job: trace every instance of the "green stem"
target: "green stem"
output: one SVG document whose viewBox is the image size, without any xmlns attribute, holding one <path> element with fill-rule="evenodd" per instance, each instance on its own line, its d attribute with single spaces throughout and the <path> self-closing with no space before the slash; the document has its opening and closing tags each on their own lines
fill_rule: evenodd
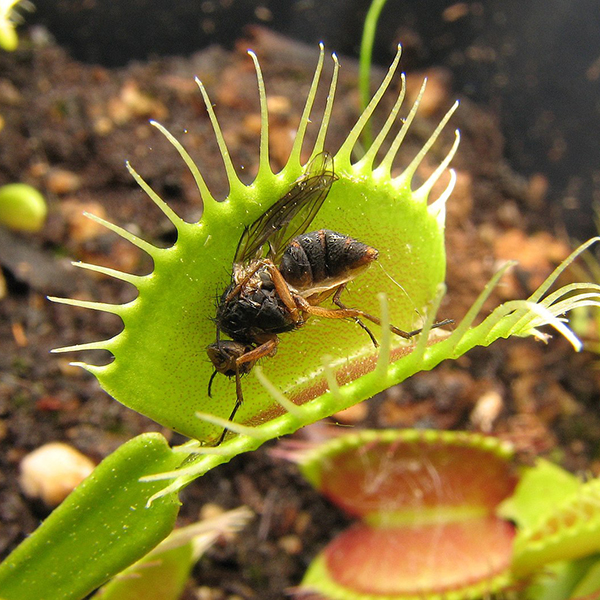
<svg viewBox="0 0 600 600">
<path fill-rule="evenodd" d="M 383 8 L 387 0 L 373 0 L 366 16 L 361 43 L 359 69 L 359 83 L 361 103 L 361 113 L 365 109 L 369 102 L 370 98 L 370 76 L 372 57 L 372 52 L 378 19 Z M 370 122 L 365 127 L 362 136 L 364 145 L 367 149 L 372 144 L 372 130 Z"/>
</svg>

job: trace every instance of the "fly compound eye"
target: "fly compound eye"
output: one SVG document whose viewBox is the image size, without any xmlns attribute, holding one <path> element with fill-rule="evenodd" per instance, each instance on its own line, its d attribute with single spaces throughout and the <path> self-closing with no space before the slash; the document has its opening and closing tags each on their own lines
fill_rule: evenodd
<svg viewBox="0 0 600 600">
<path fill-rule="evenodd" d="M 209 358 L 218 372 L 230 377 L 236 375 L 236 360 L 247 352 L 247 346 L 238 342 L 225 340 L 219 341 L 209 345 L 206 349 Z"/>
</svg>

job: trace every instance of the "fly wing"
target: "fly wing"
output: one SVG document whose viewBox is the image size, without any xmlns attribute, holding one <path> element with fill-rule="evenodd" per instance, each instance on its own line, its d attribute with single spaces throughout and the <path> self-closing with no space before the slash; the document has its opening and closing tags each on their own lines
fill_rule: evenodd
<svg viewBox="0 0 600 600">
<path fill-rule="evenodd" d="M 307 166 L 305 173 L 295 182 L 289 191 L 245 230 L 240 239 L 233 263 L 245 263 L 260 256 L 265 244 L 269 243 L 269 256 L 275 260 L 280 258 L 291 239 L 305 231 L 316 216 L 328 194 L 332 184 L 337 178 L 333 169 L 333 157 L 327 152 L 322 152 L 313 158 Z"/>
</svg>

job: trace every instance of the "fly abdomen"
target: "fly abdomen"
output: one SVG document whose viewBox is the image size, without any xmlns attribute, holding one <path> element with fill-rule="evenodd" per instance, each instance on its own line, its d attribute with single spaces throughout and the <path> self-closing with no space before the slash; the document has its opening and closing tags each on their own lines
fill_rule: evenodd
<svg viewBox="0 0 600 600">
<path fill-rule="evenodd" d="M 305 289 L 329 279 L 340 278 L 359 268 L 364 267 L 377 258 L 378 254 L 377 250 L 351 237 L 326 229 L 322 229 L 317 231 L 305 233 L 292 239 L 288 247 L 283 254 L 279 269 L 286 282 L 298 289 Z"/>
</svg>

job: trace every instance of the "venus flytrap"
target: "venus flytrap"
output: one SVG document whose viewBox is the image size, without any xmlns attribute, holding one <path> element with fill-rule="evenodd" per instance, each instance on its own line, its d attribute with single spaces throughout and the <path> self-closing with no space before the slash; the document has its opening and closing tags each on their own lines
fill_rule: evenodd
<svg viewBox="0 0 600 600">
<path fill-rule="evenodd" d="M 533 468 L 517 464 L 511 444 L 490 436 L 469 432 L 421 430 L 367 430 L 340 434 L 321 444 L 282 442 L 272 454 L 296 462 L 305 478 L 323 495 L 357 521 L 334 538 L 311 563 L 296 596 L 326 600 L 476 600 L 493 597 L 516 597 L 531 600 L 580 600 L 597 597 L 600 590 L 600 480 L 580 481 L 577 477 L 542 459 Z"/>
<path fill-rule="evenodd" d="M 357 521 L 333 539 L 312 562 L 297 593 L 297 597 L 339 600 L 471 600 L 490 597 L 516 583 L 510 571 L 514 526 L 496 514 L 498 505 L 513 492 L 517 477 L 512 447 L 498 439 L 473 433 L 423 430 L 365 430 L 360 432 L 340 435 L 322 444 L 286 449 L 285 441 L 276 453 L 297 463 L 305 478 L 327 498 Z"/>
<path fill-rule="evenodd" d="M 162 435 L 155 433 L 145 433 L 127 442 L 106 458 L 66 499 L 57 509 L 0 564 L 0 598 L 7 600 L 77 600 L 84 597 L 113 576 L 144 556 L 172 531 L 179 509 L 179 502 L 176 495 L 164 496 L 150 507 L 145 506 L 147 498 L 161 488 L 160 484 L 139 481 L 144 475 L 161 470 L 173 469 L 180 461 L 179 456 L 172 452 Z"/>
<path fill-rule="evenodd" d="M 216 202 L 187 152 L 162 126 L 154 124 L 169 138 L 190 168 L 204 202 L 204 212 L 200 223 L 183 223 L 130 166 L 133 176 L 177 229 L 178 239 L 173 247 L 161 250 L 116 226 L 92 217 L 150 254 L 154 261 L 154 271 L 146 277 L 133 276 L 78 262 L 77 266 L 111 275 L 135 285 L 140 295 L 129 304 L 117 306 L 66 299 L 54 299 L 75 306 L 106 311 L 121 316 L 125 329 L 114 338 L 57 350 L 107 349 L 116 357 L 113 362 L 104 366 L 76 363 L 96 375 L 104 388 L 124 404 L 207 445 L 216 440 L 236 398 L 233 384 L 222 376 L 214 379 L 212 400 L 206 396 L 212 368 L 203 350 L 215 337 L 213 290 L 224 289 L 236 246 L 243 229 L 286 192 L 302 172 L 300 156 L 324 60 L 322 50 L 288 163 L 280 173 L 274 175 L 269 165 L 267 101 L 258 61 L 253 57 L 257 70 L 262 121 L 259 170 L 255 182 L 246 187 L 236 174 L 208 96 L 200 84 L 229 180 L 230 194 L 225 202 Z M 425 198 L 433 183 L 442 175 L 457 148 L 458 134 L 444 162 L 412 196 L 409 182 L 456 106 L 452 109 L 402 175 L 391 178 L 393 160 L 416 112 L 416 106 L 396 133 L 383 159 L 375 166 L 375 158 L 396 123 L 401 101 L 396 103 L 376 140 L 361 160 L 353 165 L 350 158 L 359 136 L 391 82 L 400 58 L 399 51 L 382 85 L 333 159 L 337 179 L 311 228 L 330 227 L 369 243 L 374 239 L 383 269 L 372 268 L 350 285 L 348 297 L 361 308 L 376 315 L 379 311 L 378 293 L 395 299 L 390 305 L 390 321 L 404 330 L 414 329 L 446 274 L 443 236 L 444 204 L 455 179 L 451 177 L 446 191 L 438 201 L 428 206 Z M 253 427 L 243 430 L 245 439 L 222 445 L 231 453 L 257 446 L 256 438 L 265 439 L 286 433 L 338 410 L 329 393 L 324 406 L 309 406 L 300 413 L 280 404 L 281 393 L 294 404 L 302 405 L 323 395 L 326 390 L 322 356 L 332 355 L 331 365 L 341 386 L 372 372 L 378 354 L 363 331 L 352 324 L 314 319 L 292 336 L 283 336 L 275 358 L 262 361 L 262 380 L 251 373 L 244 381 L 245 402 L 236 416 L 236 424 Z M 338 63 L 334 56 L 334 71 L 323 116 L 310 157 L 323 151 L 337 83 Z M 343 391 L 350 404 L 371 395 L 377 382 L 371 373 L 371 382 Z M 386 340 L 384 355 L 407 352 L 405 340 Z M 399 295 L 395 282 L 401 282 L 405 292 Z M 273 397 L 272 389 L 280 390 L 279 400 Z"/>
<path fill-rule="evenodd" d="M 585 481 L 542 459 L 538 459 L 536 466 L 525 470 L 513 496 L 504 502 L 499 511 L 503 517 L 513 520 L 517 526 L 511 570 L 517 580 L 528 582 L 524 595 L 529 600 L 579 600 L 597 598 L 600 592 L 600 479 L 596 478 Z"/>
</svg>

